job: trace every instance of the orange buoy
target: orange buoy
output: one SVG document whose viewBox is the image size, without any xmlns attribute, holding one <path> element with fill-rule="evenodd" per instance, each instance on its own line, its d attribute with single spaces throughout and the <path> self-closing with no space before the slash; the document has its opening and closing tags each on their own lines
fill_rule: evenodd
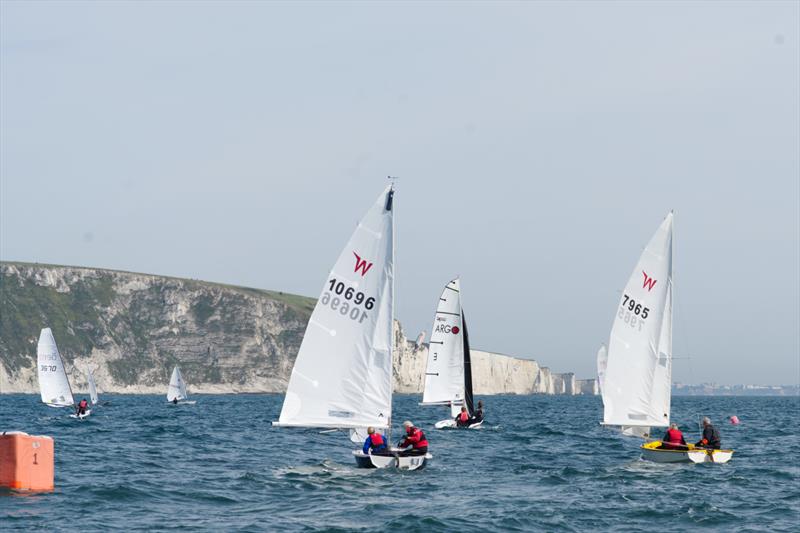
<svg viewBox="0 0 800 533">
<path fill-rule="evenodd" d="M 731 417 L 730 415 L 730 420 L 731 424 L 736 425 L 738 425 L 740 422 L 737 416 L 736 415 L 732 415 Z"/>
<path fill-rule="evenodd" d="M 46 436 L 33 436 L 23 432 L 11 431 L 0 434 L 0 486 L 20 490 L 43 491 L 52 491 L 54 487 L 54 441 L 52 437 Z"/>
</svg>

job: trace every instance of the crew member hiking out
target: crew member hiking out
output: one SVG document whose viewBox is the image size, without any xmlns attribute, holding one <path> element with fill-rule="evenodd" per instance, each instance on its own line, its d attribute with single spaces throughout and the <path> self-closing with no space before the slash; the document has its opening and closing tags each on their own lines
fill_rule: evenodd
<svg viewBox="0 0 800 533">
<path fill-rule="evenodd" d="M 379 433 L 372 427 L 368 427 L 367 431 L 368 435 L 364 443 L 362 450 L 364 454 L 383 455 L 388 453 L 388 444 L 384 436 Z"/>
<path fill-rule="evenodd" d="M 428 450 L 428 442 L 423 431 L 413 425 L 412 421 L 405 421 L 403 425 L 404 425 L 406 433 L 406 438 L 399 444 L 398 448 L 406 448 L 410 446 L 413 448 L 401 451 L 398 455 L 405 456 L 425 455 Z"/>
<path fill-rule="evenodd" d="M 483 403 L 482 400 L 479 400 L 475 411 L 470 423 L 473 424 L 482 422 L 484 419 Z"/>
</svg>

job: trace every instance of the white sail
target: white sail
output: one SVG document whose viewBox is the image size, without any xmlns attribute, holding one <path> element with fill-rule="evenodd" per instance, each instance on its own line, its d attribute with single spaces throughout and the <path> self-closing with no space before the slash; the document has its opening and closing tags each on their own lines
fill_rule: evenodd
<svg viewBox="0 0 800 533">
<path fill-rule="evenodd" d="M 598 386 L 601 392 L 602 393 L 605 376 L 606 369 L 608 357 L 608 353 L 606 345 L 602 344 L 597 354 L 597 374 Z"/>
<path fill-rule="evenodd" d="M 446 285 L 440 297 L 435 316 L 429 346 L 422 404 L 450 405 L 453 418 L 459 413 L 465 399 L 464 360 L 464 349 L 460 284 L 460 279 L 455 279 Z"/>
<path fill-rule="evenodd" d="M 291 376 L 279 420 L 275 425 L 286 426 L 356 428 L 369 426 L 387 428 L 391 419 L 394 268 L 393 190 L 390 185 L 378 198 L 358 225 L 327 278 L 308 324 Z"/>
<path fill-rule="evenodd" d="M 167 396 L 167 401 L 179 400 L 183 400 L 188 397 L 186 389 L 186 385 L 178 366 L 176 366 L 173 371 L 170 381 Z"/>
<path fill-rule="evenodd" d="M 74 401 L 71 389 L 65 370 L 63 360 L 57 348 L 52 332 L 50 328 L 45 328 L 41 330 L 37 348 L 37 356 L 38 376 L 42 401 L 49 406 L 57 407 L 74 406 Z"/>
<path fill-rule="evenodd" d="M 608 349 L 608 358 L 602 391 L 604 406 L 604 424 L 622 426 L 627 433 L 637 433 L 634 427 L 669 426 L 670 412 L 672 313 L 672 242 L 673 214 L 669 213 L 644 250 L 621 296 L 611 333 Z"/>
<path fill-rule="evenodd" d="M 94 379 L 91 369 L 87 369 L 87 379 L 89 391 L 90 399 L 92 405 L 96 405 L 98 401 L 98 396 Z"/>
</svg>

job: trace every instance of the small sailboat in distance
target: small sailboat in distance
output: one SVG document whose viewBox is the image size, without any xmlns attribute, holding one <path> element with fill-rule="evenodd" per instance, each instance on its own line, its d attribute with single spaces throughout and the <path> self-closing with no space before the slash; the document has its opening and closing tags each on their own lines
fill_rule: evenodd
<svg viewBox="0 0 800 533">
<path fill-rule="evenodd" d="M 603 424 L 620 428 L 623 434 L 650 439 L 652 427 L 666 427 L 670 424 L 672 347 L 672 320 L 673 278 L 672 271 L 673 214 L 669 213 L 643 251 L 622 293 L 609 339 L 606 365 L 600 382 L 604 407 Z M 684 462 L 725 462 L 731 458 L 733 451 L 696 449 L 691 444 L 680 449 L 662 447 L 662 441 L 650 441 L 641 446 L 643 459 L 661 463 Z M 599 375 L 601 358 L 597 357 Z"/>
<path fill-rule="evenodd" d="M 167 395 L 167 401 L 173 404 L 194 404 L 194 401 L 188 401 L 188 395 L 185 382 L 178 366 L 175 366 L 169 383 Z"/>
<path fill-rule="evenodd" d="M 51 328 L 42 328 L 37 346 L 37 370 L 42 402 L 51 407 L 70 407 L 77 411 L 69 416 L 82 419 L 91 415 L 91 410 L 87 409 L 84 414 L 78 414 L 70 384 L 65 369 L 63 360 L 58 350 Z"/>
<path fill-rule="evenodd" d="M 440 297 L 435 316 L 429 346 L 422 405 L 438 405 L 450 407 L 451 418 L 437 422 L 434 426 L 438 429 L 458 427 L 476 429 L 482 425 L 483 420 L 473 420 L 474 413 L 471 365 L 471 357 L 465 318 L 461 302 L 460 279 L 456 278 L 446 285 Z M 463 407 L 466 407 L 468 421 L 459 426 L 455 418 L 461 414 Z"/>
<path fill-rule="evenodd" d="M 92 371 L 91 369 L 87 369 L 87 380 L 89 391 L 91 405 L 95 406 L 98 402 L 98 396 L 95 382 Z"/>
<path fill-rule="evenodd" d="M 390 433 L 392 408 L 392 365 L 394 302 L 394 189 L 391 184 L 380 195 L 360 222 L 328 275 L 307 326 L 291 375 L 279 419 L 274 426 L 349 430 L 352 442 L 363 443 L 366 428 L 370 427 Z M 367 468 L 395 467 L 411 470 L 422 468 L 432 455 L 402 456 L 394 449 L 390 455 L 365 454 L 359 449 L 353 451 L 357 466 Z M 386 440 L 392 442 L 389 433 Z"/>
<path fill-rule="evenodd" d="M 608 358 L 608 352 L 606 344 L 601 344 L 597 354 L 597 378 L 598 390 L 602 392 Z"/>
</svg>

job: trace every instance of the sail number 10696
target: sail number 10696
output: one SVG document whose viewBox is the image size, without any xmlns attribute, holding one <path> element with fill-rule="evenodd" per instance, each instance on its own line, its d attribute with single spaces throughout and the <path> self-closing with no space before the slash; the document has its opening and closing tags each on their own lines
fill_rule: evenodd
<svg viewBox="0 0 800 533">
<path fill-rule="evenodd" d="M 373 309 L 375 304 L 375 297 L 366 297 L 363 292 L 358 292 L 352 287 L 346 287 L 344 283 L 331 278 L 329 291 L 325 291 L 319 302 L 344 316 L 362 323 L 368 316 L 366 312 L 359 307 L 362 306 L 367 310 Z"/>
</svg>

